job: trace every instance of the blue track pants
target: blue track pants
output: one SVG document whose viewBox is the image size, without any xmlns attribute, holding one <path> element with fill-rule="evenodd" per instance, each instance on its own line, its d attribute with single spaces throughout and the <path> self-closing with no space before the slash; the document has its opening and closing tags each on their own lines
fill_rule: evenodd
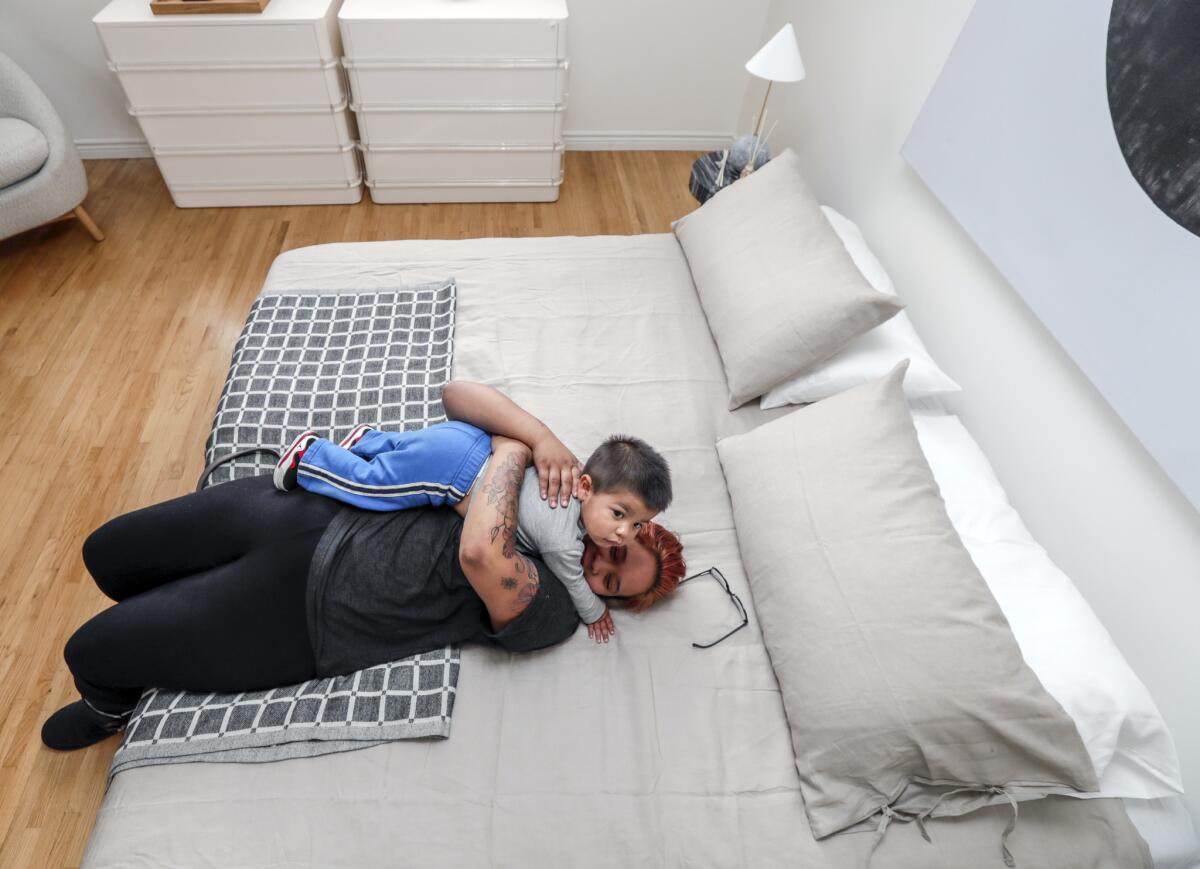
<svg viewBox="0 0 1200 869">
<path fill-rule="evenodd" d="M 316 440 L 304 453 L 296 471 L 298 484 L 308 491 L 328 496 L 363 509 L 385 511 L 408 509 L 413 507 L 453 505 L 464 498 L 491 451 L 491 435 L 478 428 L 460 421 L 449 421 L 418 430 L 403 432 L 370 431 L 348 451 L 325 439 Z"/>
</svg>

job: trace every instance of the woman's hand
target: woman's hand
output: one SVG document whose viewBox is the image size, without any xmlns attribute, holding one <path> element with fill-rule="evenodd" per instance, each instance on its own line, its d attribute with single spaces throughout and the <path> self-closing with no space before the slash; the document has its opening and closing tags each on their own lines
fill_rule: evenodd
<svg viewBox="0 0 1200 869">
<path fill-rule="evenodd" d="M 538 471 L 541 498 L 548 501 L 552 508 L 560 505 L 566 508 L 572 497 L 578 495 L 578 483 L 583 467 L 577 458 L 547 427 L 544 435 L 534 443 L 532 452 L 533 462 Z"/>
</svg>

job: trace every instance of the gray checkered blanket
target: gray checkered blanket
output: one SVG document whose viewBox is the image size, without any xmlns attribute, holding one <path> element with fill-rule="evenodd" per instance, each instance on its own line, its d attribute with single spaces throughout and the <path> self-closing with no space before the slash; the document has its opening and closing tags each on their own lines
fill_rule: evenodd
<svg viewBox="0 0 1200 869">
<path fill-rule="evenodd" d="M 206 447 L 207 463 L 252 447 L 284 445 L 309 428 L 335 440 L 360 421 L 392 429 L 414 430 L 445 420 L 440 391 L 449 378 L 453 353 L 456 285 L 450 281 L 402 289 L 361 293 L 263 296 L 254 302 L 237 344 Z M 448 737 L 460 662 L 459 648 L 447 648 L 364 669 L 352 674 L 259 691 L 221 694 L 147 689 L 135 708 L 109 770 L 109 784 L 118 771 L 140 766 L 179 762 L 263 762 L 364 748 L 400 738 Z M 275 460 L 261 455 L 238 458 L 216 467 L 207 484 L 271 472 Z"/>
</svg>

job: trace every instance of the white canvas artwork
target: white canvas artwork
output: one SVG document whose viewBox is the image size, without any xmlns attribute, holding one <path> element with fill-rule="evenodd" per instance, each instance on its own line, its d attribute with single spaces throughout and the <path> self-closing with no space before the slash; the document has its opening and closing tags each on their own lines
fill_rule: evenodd
<svg viewBox="0 0 1200 869">
<path fill-rule="evenodd" d="M 1200 51 L 1200 2 L 1182 0 L 978 0 L 901 153 L 991 259 L 1189 499 L 1200 509 Z"/>
</svg>

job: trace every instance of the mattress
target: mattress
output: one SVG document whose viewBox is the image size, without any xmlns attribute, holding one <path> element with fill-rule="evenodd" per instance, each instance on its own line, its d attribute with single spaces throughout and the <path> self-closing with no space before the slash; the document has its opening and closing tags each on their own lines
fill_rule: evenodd
<svg viewBox="0 0 1200 869">
<path fill-rule="evenodd" d="M 442 742 L 405 741 L 349 753 L 260 765 L 196 764 L 141 768 L 119 774 L 107 793 L 83 861 L 84 867 L 197 866 L 774 866 L 838 867 L 861 861 L 869 837 L 850 835 L 815 844 L 807 828 L 780 694 L 753 613 L 749 626 L 713 649 L 695 650 L 737 624 L 738 615 L 718 584 L 700 579 L 644 615 L 615 612 L 616 636 L 608 645 L 594 645 L 582 628 L 563 645 L 519 657 L 477 646 L 465 646 L 452 734 Z M 740 561 L 729 500 L 714 446 L 716 439 L 754 427 L 790 409 L 763 411 L 753 404 L 729 413 L 723 370 L 681 252 L 671 234 L 622 237 L 379 242 L 308 247 L 283 254 L 273 265 L 263 293 L 353 292 L 455 277 L 460 288 L 453 376 L 496 385 L 544 421 L 581 457 L 611 432 L 635 433 L 661 449 L 672 465 L 676 499 L 661 521 L 683 537 L 690 573 L 717 565 L 748 606 L 752 600 Z M 912 825 L 894 825 L 871 865 L 922 868 L 955 865 L 955 849 L 985 831 L 998 862 L 998 837 L 1009 815 L 987 810 L 931 826 L 937 846 L 923 843 Z M 1114 801 L 1058 800 L 1026 804 L 1011 844 L 1020 861 L 1022 842 L 1053 840 L 1069 815 L 1100 830 L 1114 821 L 1100 812 Z M 1175 808 L 1144 807 L 1142 826 L 1178 852 L 1190 834 Z"/>
</svg>

